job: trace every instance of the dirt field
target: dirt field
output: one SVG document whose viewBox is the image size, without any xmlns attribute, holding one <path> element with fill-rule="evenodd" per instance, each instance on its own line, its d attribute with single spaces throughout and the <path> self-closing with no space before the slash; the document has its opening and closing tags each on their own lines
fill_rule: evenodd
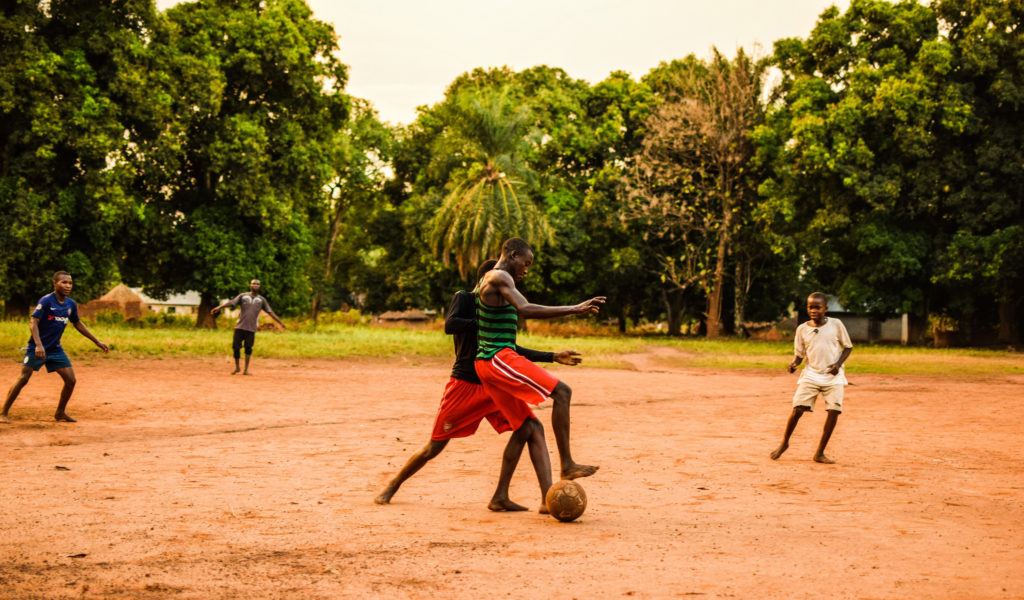
<svg viewBox="0 0 1024 600">
<path fill-rule="evenodd" d="M 12 409 L 13 424 L 0 425 L 0 596 L 7 598 L 517 597 L 954 598 L 1024 598 L 1024 422 L 1019 415 L 1024 377 L 971 380 L 854 376 L 829 453 L 839 464 L 825 467 L 810 460 L 824 420 L 823 408 L 803 418 L 789 451 L 778 463 L 768 459 L 787 417 L 795 378 L 786 374 L 672 370 L 642 356 L 634 358 L 638 371 L 559 368 L 574 389 L 573 434 L 576 459 L 601 465 L 598 475 L 582 481 L 591 504 L 579 523 L 563 524 L 536 513 L 498 514 L 487 511 L 504 441 L 484 424 L 476 437 L 457 441 L 399 492 L 391 506 L 375 506 L 371 499 L 411 452 L 425 442 L 447 373 L 445 363 L 259 360 L 253 378 L 231 377 L 227 360 L 76 361 L 79 385 L 69 411 L 80 423 L 58 425 L 51 420 L 60 381 L 56 375 L 37 375 Z M 513 499 L 537 507 L 540 499 L 528 459 L 523 458 L 512 486 Z M 0 386 L 14 381 L 19 364 L 0 364 Z M 555 457 L 549 409 L 539 410 Z"/>
</svg>

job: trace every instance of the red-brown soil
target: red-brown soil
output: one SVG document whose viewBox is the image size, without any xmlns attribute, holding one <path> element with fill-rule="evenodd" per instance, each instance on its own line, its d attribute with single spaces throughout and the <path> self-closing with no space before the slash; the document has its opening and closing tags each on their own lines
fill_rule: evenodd
<svg viewBox="0 0 1024 600">
<path fill-rule="evenodd" d="M 822 408 L 803 419 L 787 454 L 775 463 L 767 457 L 780 438 L 796 378 L 782 373 L 562 368 L 557 371 L 574 389 L 573 434 L 575 458 L 602 466 L 598 475 L 581 481 L 591 503 L 580 521 L 566 525 L 536 513 L 497 514 L 487 510 L 505 440 L 484 423 L 476 436 L 451 443 L 445 453 L 404 486 L 389 507 L 371 500 L 413 450 L 425 443 L 448 371 L 444 362 L 263 360 L 256 356 L 254 377 L 229 376 L 228 360 L 101 360 L 75 362 L 79 385 L 68 411 L 80 422 L 62 425 L 51 421 L 60 382 L 56 375 L 37 374 L 12 409 L 12 424 L 0 425 L 0 596 L 7 598 L 339 598 L 630 597 L 765 598 L 1024 598 L 1024 423 L 1019 414 L 1024 380 L 1020 376 L 967 381 L 883 376 L 856 376 L 829 451 L 838 465 L 811 462 L 825 416 Z M 525 456 L 513 481 L 512 499 L 536 508 L 540 494 Z M 14 381 L 19 364 L 0 364 L 0 386 Z M 539 410 L 556 460 L 546 405 Z"/>
</svg>

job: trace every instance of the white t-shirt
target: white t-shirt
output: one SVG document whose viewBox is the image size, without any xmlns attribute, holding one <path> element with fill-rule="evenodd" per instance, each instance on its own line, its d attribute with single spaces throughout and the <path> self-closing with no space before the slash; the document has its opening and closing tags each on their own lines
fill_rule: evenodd
<svg viewBox="0 0 1024 600">
<path fill-rule="evenodd" d="M 820 326 L 815 326 L 812 320 L 798 326 L 795 334 L 794 345 L 795 355 L 804 359 L 806 365 L 801 374 L 799 382 L 805 381 L 819 385 L 847 385 L 843 366 L 835 376 L 829 374 L 828 370 L 840 357 L 844 349 L 853 347 L 845 326 L 836 318 L 826 317 L 826 322 Z"/>
</svg>

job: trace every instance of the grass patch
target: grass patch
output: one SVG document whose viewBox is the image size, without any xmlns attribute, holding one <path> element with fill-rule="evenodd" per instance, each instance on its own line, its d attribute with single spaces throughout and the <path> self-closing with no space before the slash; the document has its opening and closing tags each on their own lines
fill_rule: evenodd
<svg viewBox="0 0 1024 600">
<path fill-rule="evenodd" d="M 784 342 L 768 342 L 732 339 L 712 340 L 697 338 L 676 339 L 628 336 L 573 336 L 526 332 L 519 337 L 522 345 L 539 350 L 574 349 L 584 354 L 586 366 L 606 368 L 633 368 L 625 356 L 652 352 L 651 362 L 665 367 L 688 368 L 766 370 L 781 371 L 792 357 L 792 344 Z M 261 332 L 257 339 L 256 352 L 259 357 L 332 359 L 357 357 L 376 358 L 404 357 L 449 359 L 452 355 L 452 340 L 443 334 L 440 324 L 404 328 L 330 323 L 315 330 L 307 324 L 297 323 L 284 333 Z M 846 369 L 851 374 L 903 374 L 958 377 L 1024 374 L 1024 354 L 982 349 L 939 349 L 862 344 L 856 346 Z M 100 339 L 112 345 L 111 358 L 226 356 L 230 354 L 231 328 L 200 330 L 185 328 L 138 328 L 127 325 L 96 323 L 89 326 Z M 28 337 L 27 321 L 1 321 L 0 329 L 0 352 L 13 360 L 20 360 Z M 101 357 L 101 353 L 88 340 L 69 328 L 64 335 L 64 345 L 72 357 Z"/>
</svg>

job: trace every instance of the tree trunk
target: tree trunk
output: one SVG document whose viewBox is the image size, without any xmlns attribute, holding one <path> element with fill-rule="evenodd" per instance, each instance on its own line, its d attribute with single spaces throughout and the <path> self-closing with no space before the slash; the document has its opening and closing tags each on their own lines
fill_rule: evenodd
<svg viewBox="0 0 1024 600">
<path fill-rule="evenodd" d="M 735 268 L 734 295 L 734 323 L 735 331 L 740 334 L 746 336 L 745 320 L 745 306 L 748 292 L 747 277 L 749 267 L 741 260 L 737 260 Z"/>
<path fill-rule="evenodd" d="M 626 308 L 624 304 L 620 304 L 618 310 L 617 318 L 618 322 L 618 330 L 620 334 L 626 333 L 627 325 Z"/>
<path fill-rule="evenodd" d="M 721 318 L 725 273 L 725 263 L 730 239 L 731 219 L 731 210 L 726 203 L 718 243 L 716 262 L 712 291 L 708 298 L 707 321 L 707 338 L 718 338 L 721 334 Z"/>
<path fill-rule="evenodd" d="M 999 319 L 998 332 L 998 343 L 1017 346 L 1020 342 L 1019 323 L 1019 315 L 1018 311 L 1020 300 L 1008 289 L 1004 289 L 1003 293 L 1000 295 L 998 303 L 998 315 Z"/>
<path fill-rule="evenodd" d="M 339 199 L 329 225 L 329 229 L 325 247 L 324 260 L 324 267 L 320 283 L 313 298 L 311 309 L 311 316 L 315 329 L 318 323 L 319 312 L 321 311 L 323 299 L 323 290 L 327 286 L 330 279 L 333 250 L 336 240 L 345 204 Z"/>
<path fill-rule="evenodd" d="M 668 324 L 668 335 L 676 337 L 681 335 L 681 321 L 683 305 L 682 300 L 684 296 L 684 290 L 679 288 L 668 289 L 663 287 L 663 300 L 665 305 Z"/>
<path fill-rule="evenodd" d="M 215 297 L 212 293 L 202 292 L 197 314 L 197 318 L 195 328 L 205 328 L 216 329 L 216 319 L 209 313 L 216 305 Z"/>
</svg>

